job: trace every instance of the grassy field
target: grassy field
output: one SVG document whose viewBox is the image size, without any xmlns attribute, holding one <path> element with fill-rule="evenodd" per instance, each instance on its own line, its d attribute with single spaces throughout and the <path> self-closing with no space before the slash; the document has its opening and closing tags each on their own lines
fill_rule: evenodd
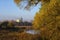
<svg viewBox="0 0 60 40">
<path fill-rule="evenodd" d="M 22 29 L 20 27 L 21 31 L 19 30 L 18 31 L 3 30 L 4 29 L 0 30 L 0 40 L 37 40 L 36 38 L 38 38 L 38 36 L 36 35 L 29 34 L 23 31 L 23 29 Z M 30 29 L 30 27 L 26 27 L 26 26 L 22 27 L 23 28 L 25 27 L 26 29 L 24 29 L 25 31 L 26 29 Z M 22 32 L 21 32 L 22 31 Z"/>
<path fill-rule="evenodd" d="M 1 30 L 0 33 L 0 40 L 35 40 L 33 39 L 37 38 L 37 36 L 30 34 L 28 34 L 24 32 L 12 32 L 4 30 Z"/>
</svg>

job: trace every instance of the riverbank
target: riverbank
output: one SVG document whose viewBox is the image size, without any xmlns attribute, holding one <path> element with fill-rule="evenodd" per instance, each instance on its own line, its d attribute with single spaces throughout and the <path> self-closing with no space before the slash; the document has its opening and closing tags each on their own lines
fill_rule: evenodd
<svg viewBox="0 0 60 40">
<path fill-rule="evenodd" d="M 37 40 L 39 37 L 40 36 L 36 34 L 34 35 L 24 32 L 19 33 L 21 32 L 10 32 L 5 30 L 1 30 L 0 33 L 0 40 Z"/>
</svg>

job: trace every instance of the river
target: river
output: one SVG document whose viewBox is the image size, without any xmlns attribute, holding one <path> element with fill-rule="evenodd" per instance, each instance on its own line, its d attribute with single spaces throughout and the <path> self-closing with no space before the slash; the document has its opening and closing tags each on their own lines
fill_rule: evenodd
<svg viewBox="0 0 60 40">
<path fill-rule="evenodd" d="M 38 30 L 28 30 L 24 32 L 27 32 L 25 33 L 34 34 L 39 34 L 41 32 Z"/>
</svg>

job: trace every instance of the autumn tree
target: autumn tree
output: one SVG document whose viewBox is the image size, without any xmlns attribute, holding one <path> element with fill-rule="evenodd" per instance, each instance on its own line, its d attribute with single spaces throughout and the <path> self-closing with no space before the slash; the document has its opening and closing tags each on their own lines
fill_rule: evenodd
<svg viewBox="0 0 60 40">
<path fill-rule="evenodd" d="M 19 7 L 20 2 L 23 1 L 28 1 L 28 3 L 26 7 L 25 8 L 29 9 L 32 5 L 36 5 L 41 2 L 41 6 L 42 4 L 40 11 L 36 13 L 33 24 L 33 28 L 37 30 L 40 30 L 41 32 L 41 36 L 43 39 L 43 40 L 47 39 L 45 40 L 60 40 L 60 0 L 19 0 L 21 1 L 17 0 L 13 0 L 15 1 L 15 4 L 16 2 Z"/>
</svg>

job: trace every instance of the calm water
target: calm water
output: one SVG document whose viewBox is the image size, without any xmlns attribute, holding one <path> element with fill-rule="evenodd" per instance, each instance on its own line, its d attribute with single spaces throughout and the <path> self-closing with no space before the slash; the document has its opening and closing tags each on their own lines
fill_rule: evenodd
<svg viewBox="0 0 60 40">
<path fill-rule="evenodd" d="M 34 34 L 39 34 L 41 32 L 39 30 L 35 31 L 37 30 L 28 30 L 24 32 L 27 32 L 25 33 Z"/>
</svg>

